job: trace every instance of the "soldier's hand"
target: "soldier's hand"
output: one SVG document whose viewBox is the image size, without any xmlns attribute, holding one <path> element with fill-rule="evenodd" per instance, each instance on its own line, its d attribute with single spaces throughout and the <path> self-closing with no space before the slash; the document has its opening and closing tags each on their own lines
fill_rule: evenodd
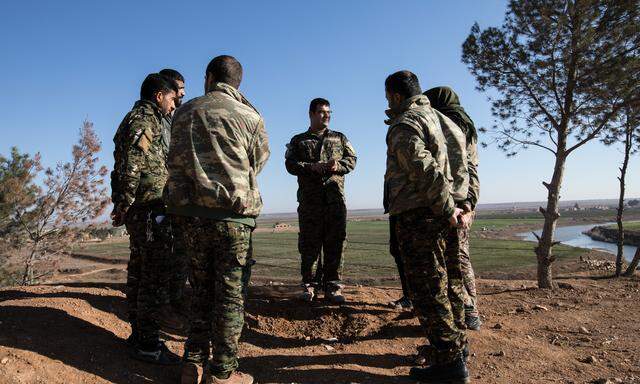
<svg viewBox="0 0 640 384">
<path fill-rule="evenodd" d="M 329 172 L 336 172 L 338 169 L 338 163 L 335 159 L 331 159 L 330 161 L 326 163 L 327 168 Z"/>
<path fill-rule="evenodd" d="M 468 230 L 471 226 L 475 217 L 475 212 L 473 211 L 467 211 L 469 212 L 464 212 L 461 216 L 462 227 Z"/>
<path fill-rule="evenodd" d="M 460 221 L 463 210 L 459 208 L 454 208 L 454 212 L 450 218 L 449 217 L 449 222 L 452 227 L 460 227 L 462 223 Z"/>
<path fill-rule="evenodd" d="M 325 171 L 326 167 L 326 163 L 322 162 L 317 162 L 319 163 L 312 163 L 310 166 L 311 171 L 316 173 L 323 174 Z"/>
</svg>

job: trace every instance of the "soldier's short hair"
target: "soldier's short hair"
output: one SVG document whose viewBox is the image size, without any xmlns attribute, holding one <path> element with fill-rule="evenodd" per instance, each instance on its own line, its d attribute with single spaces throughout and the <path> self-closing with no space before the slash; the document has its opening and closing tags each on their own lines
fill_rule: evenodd
<svg viewBox="0 0 640 384">
<path fill-rule="evenodd" d="M 309 112 L 311 113 L 316 111 L 318 106 L 330 106 L 330 102 L 327 100 L 323 98 L 314 98 L 310 103 L 309 108 Z"/>
<path fill-rule="evenodd" d="M 159 71 L 159 75 L 160 74 L 168 78 L 173 81 L 180 81 L 185 82 L 185 80 L 183 76 L 176 70 L 168 68 L 166 68 Z"/>
<path fill-rule="evenodd" d="M 242 79 L 243 70 L 239 61 L 232 56 L 226 55 L 221 55 L 212 59 L 208 65 L 205 73 L 214 77 L 216 82 L 223 82 L 232 86 L 238 88 Z"/>
<path fill-rule="evenodd" d="M 407 70 L 403 70 L 394 73 L 388 76 L 385 81 L 385 89 L 390 93 L 396 93 L 408 98 L 422 93 L 418 78 L 415 74 Z"/>
<path fill-rule="evenodd" d="M 173 91 L 178 92 L 175 82 L 162 75 L 158 73 L 153 73 L 148 75 L 142 83 L 140 93 L 140 98 L 143 100 L 155 101 L 154 100 L 155 95 L 159 92 L 167 93 Z"/>
</svg>

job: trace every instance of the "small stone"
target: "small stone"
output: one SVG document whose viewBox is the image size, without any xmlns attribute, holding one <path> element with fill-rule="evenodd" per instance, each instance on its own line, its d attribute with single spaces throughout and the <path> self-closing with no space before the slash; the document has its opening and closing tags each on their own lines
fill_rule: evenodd
<svg viewBox="0 0 640 384">
<path fill-rule="evenodd" d="M 595 380 L 591 383 L 596 384 L 611 384 L 613 383 L 609 380 L 605 378 L 603 378 Z"/>
<path fill-rule="evenodd" d="M 583 336 L 585 337 L 581 337 L 577 339 L 580 341 L 585 342 L 590 342 L 593 340 L 589 337 Z"/>
<path fill-rule="evenodd" d="M 530 335 L 526 335 L 525 337 L 529 340 L 532 340 L 534 338 Z"/>
<path fill-rule="evenodd" d="M 325 347 L 326 350 L 327 348 L 327 351 L 333 351 L 336 349 L 331 346 L 325 344 L 321 344 Z"/>
<path fill-rule="evenodd" d="M 535 310 L 539 310 L 546 311 L 550 310 L 546 307 L 541 305 L 536 305 L 532 308 Z"/>
<path fill-rule="evenodd" d="M 587 364 L 595 364 L 599 361 L 593 356 L 589 356 L 587 357 L 580 360 L 580 361 Z"/>
<path fill-rule="evenodd" d="M 0 359 L 0 363 L 4 365 L 8 363 L 9 359 L 8 357 L 4 357 L 4 359 L 3 357 L 1 361 Z"/>
<path fill-rule="evenodd" d="M 582 334 L 590 334 L 590 332 L 586 327 L 582 326 L 579 328 L 579 332 Z"/>
<path fill-rule="evenodd" d="M 503 328 L 503 327 L 500 323 L 496 323 L 492 328 L 493 329 L 499 330 Z"/>
<path fill-rule="evenodd" d="M 501 351 L 490 353 L 491 356 L 502 357 L 506 356 L 506 355 L 505 351 L 501 350 Z"/>
<path fill-rule="evenodd" d="M 311 337 L 310 336 L 306 336 L 305 339 L 306 341 L 310 341 L 311 339 Z"/>
</svg>

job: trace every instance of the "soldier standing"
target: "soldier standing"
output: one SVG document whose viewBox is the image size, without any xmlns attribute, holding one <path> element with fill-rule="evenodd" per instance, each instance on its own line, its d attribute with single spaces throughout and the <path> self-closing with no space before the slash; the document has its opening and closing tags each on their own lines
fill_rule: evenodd
<svg viewBox="0 0 640 384">
<path fill-rule="evenodd" d="M 173 246 L 173 250 L 171 272 L 171 277 L 169 283 L 169 296 L 168 300 L 174 312 L 179 313 L 185 313 L 184 302 L 184 297 L 185 287 L 188 275 L 188 265 L 185 248 L 180 226 L 176 222 L 172 222 Z M 178 90 L 175 103 L 177 110 L 182 104 L 182 100 L 185 95 L 185 79 L 179 72 L 173 69 L 166 68 L 161 70 L 159 73 L 174 82 Z M 163 120 L 163 139 L 168 153 L 171 137 L 171 126 L 174 113 L 165 116 Z"/>
<path fill-rule="evenodd" d="M 463 355 L 463 350 L 467 342 L 465 331 L 456 325 L 452 307 L 444 249 L 445 236 L 451 226 L 457 226 L 462 209 L 456 208 L 451 194 L 446 143 L 437 115 L 430 106 L 428 98 L 422 94 L 417 76 L 409 71 L 401 71 L 388 76 L 385 82 L 385 91 L 389 106 L 386 112 L 390 119 L 385 122 L 389 125 L 387 136 L 387 167 L 385 175 L 385 210 L 396 219 L 395 230 L 410 298 L 419 320 L 429 342 L 423 349 L 433 364 L 426 368 L 412 368 L 410 375 L 419 380 L 458 380 L 466 383 L 469 375 Z"/>
<path fill-rule="evenodd" d="M 343 254 L 346 237 L 346 209 L 344 191 L 344 175 L 352 171 L 356 164 L 356 155 L 354 149 L 344 134 L 328 129 L 331 116 L 330 103 L 326 99 L 316 98 L 311 101 L 309 109 L 310 126 L 307 131 L 293 137 L 287 147 L 285 158 L 286 169 L 291 174 L 297 176 L 298 182 L 297 198 L 298 202 L 299 234 L 298 248 L 301 255 L 301 269 L 303 289 L 302 300 L 312 301 L 316 295 L 316 289 L 323 288 L 326 298 L 335 303 L 341 303 L 345 300 L 342 293 L 341 276 L 343 264 Z"/>
<path fill-rule="evenodd" d="M 112 199 L 114 206 L 111 216 L 115 227 L 125 224 L 130 237 L 130 257 L 127 273 L 127 299 L 132 332 L 127 341 L 132 348 L 132 356 L 137 359 L 160 364 L 179 364 L 179 358 L 171 353 L 159 338 L 157 315 L 167 296 L 167 288 L 171 239 L 170 224 L 166 216 L 161 194 L 167 178 L 165 163 L 165 152 L 162 141 L 162 119 L 175 109 L 176 86 L 160 74 L 149 74 L 141 85 L 141 98 L 124 118 L 115 135 L 114 168 L 111 177 Z"/>
<path fill-rule="evenodd" d="M 468 172 L 468 191 L 466 196 L 456 202 L 457 206 L 463 209 L 462 221 L 466 224 L 457 229 L 459 242 L 458 248 L 464 286 L 464 298 L 465 320 L 467 328 L 474 330 L 479 330 L 481 325 L 477 303 L 477 297 L 474 271 L 470 260 L 469 245 L 469 230 L 475 215 L 475 208 L 479 198 L 480 187 L 478 169 L 477 133 L 473 122 L 460 103 L 458 95 L 449 87 L 436 87 L 424 92 L 433 107 L 453 121 L 463 130 L 465 137 Z"/>
<path fill-rule="evenodd" d="M 209 63 L 206 71 L 205 86 L 206 94 L 184 104 L 174 115 L 172 137 L 168 161 L 169 178 L 165 192 L 167 208 L 182 229 L 191 271 L 191 277 L 194 291 L 191 308 L 190 328 L 186 344 L 181 383 L 197 383 L 201 364 L 205 364 L 203 383 L 251 384 L 253 380 L 252 376 L 238 371 L 238 344 L 244 322 L 244 287 L 248 282 L 247 276 L 251 258 L 251 240 L 256 218 L 263 206 L 256 179 L 269 157 L 268 141 L 262 118 L 257 111 L 238 90 L 242 77 L 242 67 L 236 59 L 230 56 L 218 56 Z M 214 352 L 209 359 L 211 345 Z"/>
</svg>

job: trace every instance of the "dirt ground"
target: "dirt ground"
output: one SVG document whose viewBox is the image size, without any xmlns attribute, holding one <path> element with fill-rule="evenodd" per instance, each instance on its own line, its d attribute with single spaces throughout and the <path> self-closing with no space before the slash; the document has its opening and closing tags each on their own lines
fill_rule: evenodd
<svg viewBox="0 0 640 384">
<path fill-rule="evenodd" d="M 482 331 L 469 333 L 472 353 L 469 363 L 473 383 L 582 383 L 601 382 L 640 383 L 639 303 L 640 279 L 612 279 L 599 277 L 604 272 L 582 271 L 577 267 L 569 274 L 560 273 L 561 288 L 553 291 L 535 289 L 535 282 L 528 280 L 479 280 L 480 302 L 484 325 Z M 346 291 L 348 304 L 340 306 L 327 305 L 322 302 L 306 305 L 293 298 L 299 288 L 289 285 L 255 285 L 251 287 L 247 308 L 247 320 L 240 351 L 242 369 L 254 375 L 259 383 L 411 383 L 407 376 L 416 347 L 424 342 L 420 327 L 411 314 L 390 308 L 387 304 L 401 295 L 399 289 L 376 287 L 349 287 Z M 124 340 L 130 331 L 126 318 L 123 285 L 115 283 L 64 283 L 26 288 L 4 288 L 0 293 L 0 383 L 117 383 L 177 383 L 179 367 L 159 367 L 133 361 L 127 355 Z M 180 355 L 185 335 L 165 334 L 169 347 Z"/>
</svg>

